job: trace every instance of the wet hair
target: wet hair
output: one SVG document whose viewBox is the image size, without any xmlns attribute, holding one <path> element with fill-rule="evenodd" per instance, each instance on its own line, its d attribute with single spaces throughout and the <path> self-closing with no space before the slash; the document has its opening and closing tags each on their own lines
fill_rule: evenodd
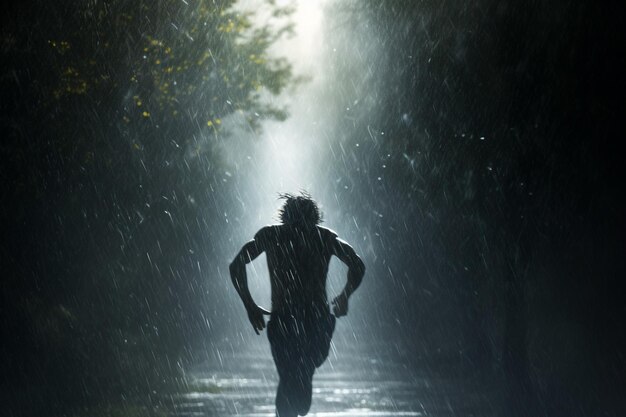
<svg viewBox="0 0 626 417">
<path fill-rule="evenodd" d="M 299 224 L 311 226 L 320 224 L 322 221 L 322 214 L 317 204 L 310 195 L 305 191 L 301 191 L 299 195 L 295 195 L 290 193 L 285 193 L 279 194 L 279 199 L 285 200 L 278 213 L 280 219 L 283 224 Z"/>
</svg>

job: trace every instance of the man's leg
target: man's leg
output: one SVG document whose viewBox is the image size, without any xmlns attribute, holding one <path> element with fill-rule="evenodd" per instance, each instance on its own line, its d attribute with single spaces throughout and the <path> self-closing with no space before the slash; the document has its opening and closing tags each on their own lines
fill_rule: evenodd
<svg viewBox="0 0 626 417">
<path fill-rule="evenodd" d="M 312 381 L 315 368 L 312 364 L 306 363 L 309 362 L 306 358 L 302 358 L 298 373 L 297 388 L 298 392 L 293 397 L 296 398 L 297 410 L 299 415 L 303 416 L 307 414 L 311 406 L 312 400 Z"/>
<path fill-rule="evenodd" d="M 276 408 L 276 417 L 296 417 L 298 413 L 295 408 L 290 401 L 289 384 L 284 381 L 283 378 L 280 378 L 276 396 L 275 404 Z"/>
<path fill-rule="evenodd" d="M 313 363 L 315 368 L 320 367 L 325 361 L 328 356 L 333 335 L 336 323 L 336 317 L 330 313 L 322 315 L 319 320 L 308 324 L 308 333 L 312 339 L 307 344 L 308 350 L 307 352 L 310 359 Z"/>
<path fill-rule="evenodd" d="M 297 338 L 298 331 L 295 326 L 297 325 L 291 316 L 283 317 L 273 316 L 267 326 L 267 332 L 275 365 L 276 365 L 279 376 L 279 383 L 276 396 L 276 417 L 296 417 L 300 408 L 299 403 L 300 393 L 298 373 L 299 354 L 298 353 L 299 342 Z"/>
<path fill-rule="evenodd" d="M 298 414 L 302 416 L 306 415 L 310 409 L 312 401 L 312 382 L 316 367 L 320 367 L 327 357 L 329 352 L 331 339 L 335 328 L 335 317 L 329 314 L 320 319 L 310 319 L 320 315 L 310 315 L 304 323 L 300 333 L 305 335 L 301 345 L 300 355 L 293 368 L 295 371 L 295 385 L 297 389 L 293 396 Z"/>
<path fill-rule="evenodd" d="M 312 399 L 312 376 L 314 372 L 314 367 L 308 367 L 304 370 L 305 366 L 298 369 L 290 369 L 297 372 L 289 372 L 288 375 L 283 374 L 280 379 L 276 397 L 276 404 L 277 416 L 282 417 L 289 417 L 298 415 L 303 416 L 307 414 L 310 408 Z"/>
<path fill-rule="evenodd" d="M 311 406 L 312 398 L 312 381 L 315 369 L 321 365 L 327 357 L 331 340 L 335 325 L 335 317 L 329 314 L 323 315 L 321 321 L 318 314 L 312 314 L 302 320 L 296 320 L 293 316 L 281 317 L 275 316 L 268 322 L 267 329 L 273 357 L 280 379 L 276 399 L 276 405 L 277 415 L 281 417 L 303 416 L 307 414 Z"/>
</svg>

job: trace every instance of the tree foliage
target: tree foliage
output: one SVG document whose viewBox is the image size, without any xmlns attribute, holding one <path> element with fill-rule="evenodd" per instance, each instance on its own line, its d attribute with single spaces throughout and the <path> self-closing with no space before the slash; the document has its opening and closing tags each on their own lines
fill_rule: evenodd
<svg viewBox="0 0 626 417">
<path fill-rule="evenodd" d="M 447 328 L 433 330 L 428 324 L 397 328 L 392 334 L 405 334 L 410 343 L 443 333 L 450 352 L 460 352 L 473 363 L 495 364 L 505 378 L 508 414 L 531 415 L 550 394 L 548 386 L 561 383 L 547 370 L 538 371 L 537 361 L 546 351 L 563 349 L 582 355 L 587 346 L 565 346 L 553 338 L 536 336 L 551 332 L 543 319 L 558 307 L 584 322 L 589 318 L 562 303 L 561 295 L 579 296 L 572 286 L 557 276 L 577 276 L 578 281 L 588 283 L 587 275 L 552 265 L 577 253 L 584 259 L 588 253 L 571 242 L 591 241 L 595 229 L 609 230 L 605 223 L 598 227 L 592 213 L 603 213 L 615 203 L 602 204 L 613 199 L 615 185 L 599 152 L 591 152 L 598 136 L 607 144 L 612 108 L 607 105 L 610 86 L 595 90 L 587 86 L 607 83 L 594 74 L 611 73 L 617 67 L 597 47 L 612 48 L 611 30 L 600 26 L 609 10 L 571 3 L 555 4 L 540 1 L 522 5 L 488 0 L 453 4 L 430 1 L 391 0 L 380 2 L 345 2 L 336 4 L 334 25 L 354 37 L 370 41 L 355 54 L 350 46 L 337 42 L 335 64 L 339 96 L 345 99 L 335 110 L 347 115 L 338 122 L 343 149 L 356 149 L 349 164 L 336 177 L 353 177 L 350 192 L 371 197 L 354 203 L 347 211 L 384 219 L 377 223 L 382 252 L 388 248 L 380 273 L 390 265 L 407 265 L 407 252 L 416 254 L 406 278 L 396 290 L 380 289 L 407 303 L 405 310 L 414 317 L 434 317 Z M 576 394 L 595 365 L 577 367 L 567 389 Z M 592 404 L 589 394 L 573 395 Z M 550 358 L 553 363 L 564 363 L 557 353 Z M 445 299 L 456 307 L 447 309 Z M 545 268 L 560 270 L 547 274 Z M 445 350 L 436 340 L 431 344 Z"/>
<path fill-rule="evenodd" d="M 76 1 L 14 3 L 2 21 L 2 128 L 7 138 L 1 146 L 3 198 L 11 203 L 11 223 L 2 250 L 11 272 L 3 292 L 5 314 L 18 319 L 3 327 L 3 338 L 11 336 L 4 353 L 10 356 L 21 350 L 21 359 L 7 367 L 8 392 L 15 398 L 57 396 L 59 407 L 63 407 L 65 394 L 81 397 L 88 402 L 115 392 L 144 393 L 167 381 L 180 370 L 186 335 L 207 327 L 206 319 L 193 302 L 203 290 L 197 282 L 187 280 L 206 262 L 197 255 L 211 250 L 205 216 L 211 215 L 220 179 L 214 174 L 225 169 L 219 150 L 235 124 L 256 131 L 264 118 L 283 120 L 288 114 L 268 99 L 296 81 L 288 61 L 269 52 L 277 40 L 291 33 L 290 9 L 267 2 L 271 19 L 260 23 L 253 14 L 237 11 L 234 1 L 173 1 Z M 36 359 L 49 356 L 58 358 L 51 362 Z M 36 380 L 25 390 L 28 379 Z M 44 404 L 33 400 L 32 407 Z"/>
</svg>

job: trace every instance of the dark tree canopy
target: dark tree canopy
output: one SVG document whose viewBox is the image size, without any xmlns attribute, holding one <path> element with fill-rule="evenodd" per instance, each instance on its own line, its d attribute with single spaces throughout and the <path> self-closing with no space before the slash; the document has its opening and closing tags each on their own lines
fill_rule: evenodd
<svg viewBox="0 0 626 417">
<path fill-rule="evenodd" d="M 85 404 L 114 393 L 139 394 L 153 390 L 181 370 L 186 335 L 207 327 L 206 318 L 192 300 L 204 291 L 182 279 L 186 272 L 202 268 L 196 254 L 211 252 L 205 216 L 196 200 L 209 200 L 221 185 L 214 176 L 226 168 L 220 150 L 234 127 L 258 132 L 262 119 L 285 120 L 287 112 L 268 100 L 296 82 L 289 62 L 269 52 L 275 41 L 291 34 L 290 8 L 266 3 L 272 19 L 264 23 L 253 23 L 254 15 L 233 10 L 234 1 L 109 1 L 14 2 L 3 16 L 1 33 L 3 64 L 0 82 L 2 93 L 2 197 L 11 204 L 2 211 L 11 218 L 1 255 L 11 272 L 4 281 L 2 314 L 15 319 L 2 328 L 3 356 L 18 358 L 9 364 L 1 390 L 16 401 L 34 396 L 31 413 L 46 407 L 46 398 L 57 397 L 60 413 L 68 395 Z M 42 356 L 54 357 L 53 362 L 39 361 Z"/>
</svg>

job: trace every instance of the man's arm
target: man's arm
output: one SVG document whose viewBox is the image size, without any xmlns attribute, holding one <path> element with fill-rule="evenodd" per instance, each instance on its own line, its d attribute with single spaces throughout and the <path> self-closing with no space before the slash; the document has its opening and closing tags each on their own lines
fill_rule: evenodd
<svg viewBox="0 0 626 417">
<path fill-rule="evenodd" d="M 232 262 L 229 267 L 232 282 L 244 305 L 248 314 L 248 317 L 256 333 L 265 328 L 265 322 L 262 314 L 270 314 L 268 311 L 256 305 L 250 293 L 247 280 L 246 265 L 259 256 L 264 250 L 261 239 L 253 239 L 245 244 Z"/>
<path fill-rule="evenodd" d="M 347 282 L 343 290 L 333 301 L 334 312 L 337 317 L 345 316 L 348 311 L 348 300 L 352 293 L 357 289 L 361 282 L 365 272 L 365 266 L 362 260 L 348 243 L 336 237 L 333 243 L 333 254 L 348 266 Z"/>
</svg>

